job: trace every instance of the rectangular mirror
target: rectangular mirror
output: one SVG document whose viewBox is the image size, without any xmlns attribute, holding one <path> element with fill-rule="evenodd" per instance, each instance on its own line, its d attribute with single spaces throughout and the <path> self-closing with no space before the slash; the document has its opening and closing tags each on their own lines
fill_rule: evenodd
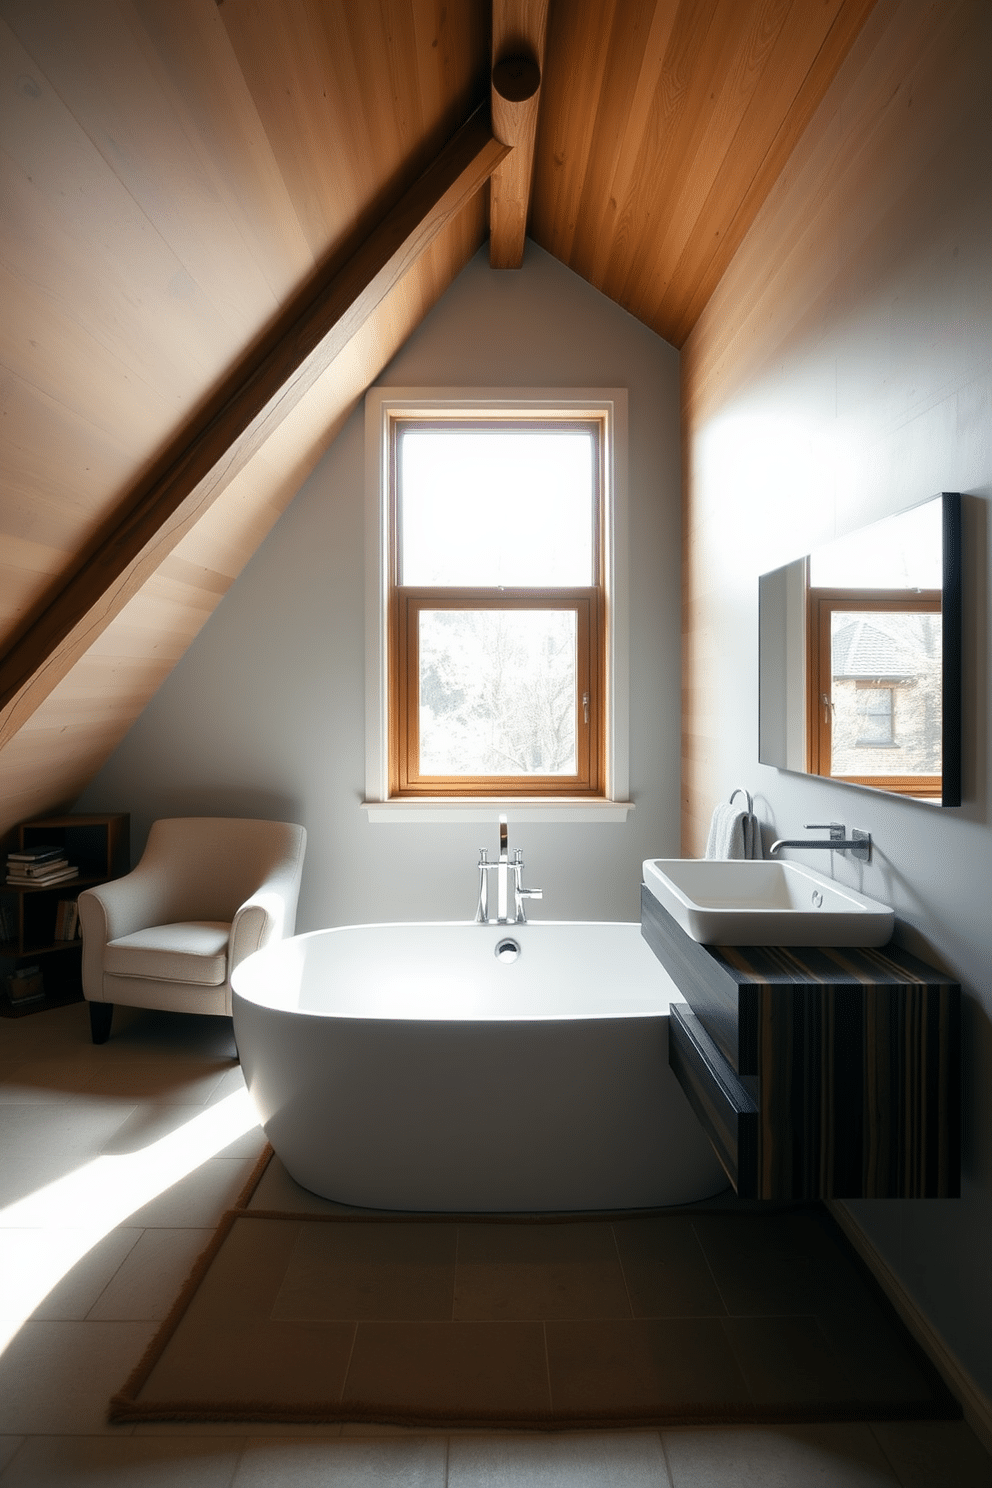
<svg viewBox="0 0 992 1488">
<path fill-rule="evenodd" d="M 950 807 L 961 803 L 961 523 L 959 494 L 945 494 L 884 519 L 803 556 L 759 579 L 759 762 Z"/>
</svg>

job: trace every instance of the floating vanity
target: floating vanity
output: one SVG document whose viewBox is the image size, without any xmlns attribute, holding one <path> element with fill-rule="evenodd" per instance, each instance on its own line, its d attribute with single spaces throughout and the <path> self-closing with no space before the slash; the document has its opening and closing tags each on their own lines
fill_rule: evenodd
<svg viewBox="0 0 992 1488">
<path fill-rule="evenodd" d="M 960 987 L 939 971 L 897 947 L 710 945 L 694 940 L 646 883 L 642 885 L 641 933 L 686 1000 L 670 1006 L 669 1062 L 741 1198 L 957 1197 L 960 1190 Z"/>
</svg>

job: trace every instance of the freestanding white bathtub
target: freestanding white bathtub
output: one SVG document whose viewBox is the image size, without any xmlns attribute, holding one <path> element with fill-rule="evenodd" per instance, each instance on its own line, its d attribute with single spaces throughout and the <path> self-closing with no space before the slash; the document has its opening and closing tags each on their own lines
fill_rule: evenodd
<svg viewBox="0 0 992 1488">
<path fill-rule="evenodd" d="M 668 1065 L 668 1007 L 678 993 L 632 923 L 537 923 L 516 926 L 419 923 L 345 927 L 296 936 L 252 955 L 233 974 L 234 1029 L 246 1082 L 272 1146 L 296 1182 L 314 1193 L 352 1205 L 398 1210 L 459 1212 L 570 1211 L 661 1206 L 695 1201 L 725 1189 L 727 1180 Z M 495 951 L 506 940 L 520 947 L 515 959 L 498 959 Z"/>
</svg>

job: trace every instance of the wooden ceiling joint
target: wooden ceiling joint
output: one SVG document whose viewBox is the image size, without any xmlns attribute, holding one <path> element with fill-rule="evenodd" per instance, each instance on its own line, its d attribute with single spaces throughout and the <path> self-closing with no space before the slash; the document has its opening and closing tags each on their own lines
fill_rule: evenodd
<svg viewBox="0 0 992 1488">
<path fill-rule="evenodd" d="M 490 266 L 495 269 L 517 269 L 522 265 L 534 170 L 535 146 L 547 26 L 548 0 L 493 0 L 493 63 L 491 89 L 492 126 L 495 137 L 512 150 L 493 174 L 490 183 Z"/>
<path fill-rule="evenodd" d="M 134 488 L 123 504 L 121 518 L 0 660 L 0 748 L 9 741 L 294 409 L 404 275 L 483 186 L 510 150 L 492 136 L 485 106 L 479 107 L 425 172 L 371 232 L 359 249 L 331 278 L 315 275 L 298 315 L 287 328 L 233 369 L 212 405 L 213 413 L 197 428 L 180 430 L 153 477 Z"/>
</svg>

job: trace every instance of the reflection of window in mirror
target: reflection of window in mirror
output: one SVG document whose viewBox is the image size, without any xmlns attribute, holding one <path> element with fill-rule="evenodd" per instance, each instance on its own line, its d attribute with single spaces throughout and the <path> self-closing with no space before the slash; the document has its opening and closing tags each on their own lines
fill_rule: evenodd
<svg viewBox="0 0 992 1488">
<path fill-rule="evenodd" d="M 940 797 L 942 730 L 941 664 L 941 591 L 919 589 L 811 588 L 807 593 L 809 689 L 808 767 L 809 772 L 923 798 Z"/>
</svg>

